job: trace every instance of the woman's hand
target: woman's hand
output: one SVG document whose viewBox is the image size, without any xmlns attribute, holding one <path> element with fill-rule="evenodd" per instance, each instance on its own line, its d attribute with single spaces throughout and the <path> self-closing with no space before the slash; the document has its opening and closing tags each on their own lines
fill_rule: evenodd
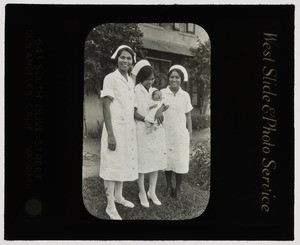
<svg viewBox="0 0 300 245">
<path fill-rule="evenodd" d="M 150 106 L 149 105 L 149 110 L 150 110 L 157 107 L 159 105 L 155 104 Z"/>
<path fill-rule="evenodd" d="M 146 121 L 145 120 L 145 117 L 144 117 L 137 112 L 137 108 L 135 106 L 134 111 L 134 119 L 138 120 L 142 122 Z"/>
<path fill-rule="evenodd" d="M 108 148 L 113 151 L 116 149 L 116 141 L 113 133 L 113 129 L 111 119 L 110 105 L 113 100 L 113 99 L 107 96 L 105 98 L 104 96 L 103 107 L 103 111 L 105 126 L 107 130 L 108 134 Z"/>
<path fill-rule="evenodd" d="M 190 144 L 192 141 L 192 123 L 191 116 L 191 112 L 187 112 L 189 113 L 185 113 L 186 117 L 186 126 L 188 130 L 190 138 Z"/>
<path fill-rule="evenodd" d="M 162 105 L 163 109 L 163 112 L 167 110 L 169 107 L 169 105 L 162 104 L 164 105 Z"/>
<path fill-rule="evenodd" d="M 168 109 L 169 107 L 169 105 L 162 104 L 161 106 L 157 111 L 155 115 L 154 121 L 155 120 L 157 119 L 157 121 L 159 125 L 162 124 L 162 123 L 164 119 L 164 117 L 162 113 Z"/>
<path fill-rule="evenodd" d="M 154 120 L 158 120 L 157 121 L 159 125 L 162 124 L 162 123 L 164 119 L 164 117 L 162 113 L 164 108 L 163 106 L 161 107 L 157 110 L 155 115 Z"/>
<path fill-rule="evenodd" d="M 189 132 L 190 141 L 190 145 L 191 144 L 193 140 L 192 136 L 192 132 Z"/>
<path fill-rule="evenodd" d="M 115 151 L 116 147 L 116 141 L 114 135 L 108 135 L 108 147 L 111 151 Z"/>
</svg>

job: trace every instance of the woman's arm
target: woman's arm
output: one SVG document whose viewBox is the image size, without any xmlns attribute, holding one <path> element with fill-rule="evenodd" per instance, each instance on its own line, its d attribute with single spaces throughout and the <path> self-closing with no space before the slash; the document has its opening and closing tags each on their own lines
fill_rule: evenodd
<svg viewBox="0 0 300 245">
<path fill-rule="evenodd" d="M 185 113 L 186 117 L 186 126 L 189 132 L 190 136 L 190 140 L 192 140 L 192 123 L 191 116 L 191 112 L 187 112 L 189 113 Z"/>
<path fill-rule="evenodd" d="M 159 105 L 156 104 L 152 104 L 154 105 L 150 105 L 148 109 L 149 110 L 150 110 L 157 107 Z"/>
<path fill-rule="evenodd" d="M 113 151 L 116 149 L 116 141 L 114 136 L 112 124 L 111 119 L 110 105 L 112 101 L 112 100 L 110 97 L 106 96 L 103 100 L 103 111 L 105 126 L 108 133 L 108 148 Z"/>
<path fill-rule="evenodd" d="M 162 113 L 168 109 L 169 108 L 168 104 L 167 106 L 164 104 L 163 103 L 159 109 L 158 108 L 155 115 L 155 119 L 157 119 L 158 124 L 162 124 L 162 123 L 164 119 L 164 117 Z"/>
<path fill-rule="evenodd" d="M 137 112 L 137 108 L 135 106 L 134 111 L 134 118 L 137 120 L 144 122 L 145 121 L 145 117 L 144 117 Z"/>
</svg>

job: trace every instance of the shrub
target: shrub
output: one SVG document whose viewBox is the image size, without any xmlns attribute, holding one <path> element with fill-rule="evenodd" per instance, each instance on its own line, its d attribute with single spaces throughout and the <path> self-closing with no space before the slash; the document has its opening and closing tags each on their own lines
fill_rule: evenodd
<svg viewBox="0 0 300 245">
<path fill-rule="evenodd" d="M 201 116 L 193 117 L 192 118 L 192 129 L 195 130 L 199 130 L 207 128 L 211 127 L 210 126 L 210 115 L 199 115 Z"/>
<path fill-rule="evenodd" d="M 199 186 L 203 190 L 209 190 L 210 186 L 210 169 L 211 165 L 210 148 L 210 141 L 206 141 L 202 143 L 200 143 L 200 142 L 196 144 L 194 148 L 190 154 L 190 171 L 192 175 L 196 175 L 191 179 L 194 179 L 196 183 L 195 184 Z"/>
</svg>

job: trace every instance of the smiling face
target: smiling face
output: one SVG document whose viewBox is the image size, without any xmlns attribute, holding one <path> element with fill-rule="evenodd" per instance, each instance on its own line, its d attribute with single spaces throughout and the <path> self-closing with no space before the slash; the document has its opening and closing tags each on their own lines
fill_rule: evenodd
<svg viewBox="0 0 300 245">
<path fill-rule="evenodd" d="M 131 66 L 133 62 L 132 55 L 128 52 L 129 51 L 123 50 L 119 56 L 118 59 L 118 69 L 122 72 L 128 72 L 128 71 Z"/>
<path fill-rule="evenodd" d="M 181 82 L 181 78 L 178 72 L 176 71 L 174 71 L 170 74 L 169 79 L 170 89 L 177 90 L 180 88 Z"/>
</svg>

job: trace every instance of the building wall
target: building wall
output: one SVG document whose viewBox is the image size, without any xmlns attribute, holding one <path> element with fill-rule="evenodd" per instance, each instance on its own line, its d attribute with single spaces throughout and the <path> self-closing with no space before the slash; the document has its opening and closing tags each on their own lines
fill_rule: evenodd
<svg viewBox="0 0 300 245">
<path fill-rule="evenodd" d="M 205 30 L 201 27 L 192 23 L 140 23 L 140 27 L 144 34 L 144 47 L 147 51 L 147 58 L 155 70 L 159 71 L 159 74 L 166 74 L 171 66 L 175 64 L 183 64 L 184 59 L 191 56 L 190 48 L 197 48 L 199 39 L 202 42 L 209 40 L 209 37 Z M 187 84 L 182 84 L 182 88 L 188 92 L 192 98 L 192 102 L 196 109 L 201 105 L 198 91 L 198 87 L 191 87 Z M 159 75 L 158 83 L 160 88 L 168 84 L 167 77 Z M 202 113 L 206 113 L 204 110 Z"/>
<path fill-rule="evenodd" d="M 138 25 L 140 26 L 140 28 L 144 34 L 144 38 L 149 39 L 153 39 L 157 41 L 166 42 L 192 47 L 196 47 L 197 45 L 197 41 L 198 37 L 201 41 L 204 41 L 208 39 L 208 36 L 205 30 L 201 27 L 197 25 L 195 25 L 195 33 L 193 34 L 185 32 L 185 23 L 175 23 L 180 25 L 180 31 L 175 29 L 174 28 L 174 23 L 160 23 L 161 26 L 146 23 L 142 23 Z"/>
<path fill-rule="evenodd" d="M 83 133 L 85 136 L 98 137 L 101 135 L 102 126 L 104 118 L 103 117 L 103 113 L 102 100 L 100 100 L 98 94 L 88 94 L 90 95 L 85 95 L 84 100 L 84 126 L 83 124 L 84 131 Z"/>
</svg>

